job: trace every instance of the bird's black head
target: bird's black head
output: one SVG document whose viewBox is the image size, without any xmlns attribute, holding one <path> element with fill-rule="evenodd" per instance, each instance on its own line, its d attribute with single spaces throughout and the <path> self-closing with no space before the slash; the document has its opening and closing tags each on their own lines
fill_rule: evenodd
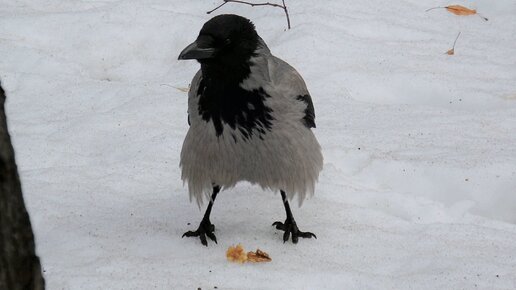
<svg viewBox="0 0 516 290">
<path fill-rule="evenodd" d="M 259 37 L 252 22 L 246 18 L 236 15 L 227 14 L 217 16 L 205 23 L 200 32 L 195 42 L 186 47 L 179 55 L 179 60 L 191 59 L 195 59 L 199 61 L 203 68 L 214 69 L 219 72 L 237 69 L 247 65 L 249 60 L 254 54 L 259 42 Z"/>
</svg>

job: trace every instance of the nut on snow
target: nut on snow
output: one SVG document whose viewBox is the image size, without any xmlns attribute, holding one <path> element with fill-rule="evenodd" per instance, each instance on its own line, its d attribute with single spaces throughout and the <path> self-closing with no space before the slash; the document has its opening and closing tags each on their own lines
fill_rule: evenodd
<svg viewBox="0 0 516 290">
<path fill-rule="evenodd" d="M 227 256 L 228 261 L 232 262 L 243 263 L 247 261 L 247 255 L 244 250 L 241 244 L 239 244 L 235 246 L 236 247 L 230 246 L 228 249 L 226 253 L 226 258 Z"/>
</svg>

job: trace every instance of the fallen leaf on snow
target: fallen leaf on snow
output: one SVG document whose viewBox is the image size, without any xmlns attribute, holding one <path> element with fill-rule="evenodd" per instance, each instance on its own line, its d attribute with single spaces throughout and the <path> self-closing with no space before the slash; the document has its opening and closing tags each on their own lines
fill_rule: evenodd
<svg viewBox="0 0 516 290">
<path fill-rule="evenodd" d="M 473 15 L 477 15 L 486 21 L 488 21 L 488 18 L 484 17 L 477 13 L 477 11 L 460 5 L 450 5 L 448 6 L 431 8 L 426 10 L 427 12 L 434 9 L 443 8 L 452 13 L 456 15 L 463 16 Z"/>
<path fill-rule="evenodd" d="M 247 261 L 250 262 L 268 262 L 272 261 L 272 260 L 269 255 L 265 252 L 264 252 L 259 249 L 257 249 L 256 252 L 252 252 L 252 251 L 247 253 Z"/>
<path fill-rule="evenodd" d="M 444 7 L 450 12 L 456 15 L 466 16 L 467 15 L 473 15 L 477 13 L 476 10 L 470 9 L 460 5 L 452 5 Z"/>
</svg>

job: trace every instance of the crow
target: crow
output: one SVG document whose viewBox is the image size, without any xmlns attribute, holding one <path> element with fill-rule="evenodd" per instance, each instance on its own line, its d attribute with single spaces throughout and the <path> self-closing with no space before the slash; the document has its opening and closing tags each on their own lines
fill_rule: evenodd
<svg viewBox="0 0 516 290">
<path fill-rule="evenodd" d="M 299 206 L 307 196 L 313 195 L 315 183 L 323 166 L 321 148 L 311 129 L 316 127 L 313 103 L 304 81 L 298 72 L 286 62 L 272 55 L 262 38 L 257 34 L 254 24 L 246 18 L 236 15 L 227 14 L 214 17 L 204 24 L 196 40 L 180 53 L 178 60 L 196 59 L 202 66 L 193 78 L 188 95 L 188 122 L 190 126 L 182 147 L 180 161 L 183 181 L 188 184 L 190 200 L 195 198 L 200 208 L 204 199 L 209 200 L 209 204 L 197 230 L 184 233 L 183 237 L 199 237 L 203 245 L 207 246 L 206 236 L 217 243 L 213 225 L 210 221 L 210 214 L 216 197 L 220 190 L 233 187 L 240 181 L 246 181 L 274 191 L 280 191 L 286 214 L 286 221 L 273 223 L 276 229 L 284 231 L 283 243 L 290 239 L 296 244 L 299 238 L 316 238 L 316 234 L 300 231 L 292 214 L 288 200 L 298 197 Z"/>
</svg>

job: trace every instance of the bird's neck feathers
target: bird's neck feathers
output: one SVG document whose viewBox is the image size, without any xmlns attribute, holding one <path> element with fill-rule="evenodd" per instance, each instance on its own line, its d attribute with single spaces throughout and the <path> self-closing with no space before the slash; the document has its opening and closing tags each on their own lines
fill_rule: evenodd
<svg viewBox="0 0 516 290">
<path fill-rule="evenodd" d="M 244 79 L 248 78 L 251 72 L 251 64 L 250 57 L 247 59 L 234 59 L 228 62 L 229 61 L 222 62 L 215 60 L 208 62 L 201 63 L 201 68 L 203 79 L 208 87 L 215 89 L 216 88 L 224 88 L 232 86 L 238 86 Z"/>
<path fill-rule="evenodd" d="M 237 86 L 250 76 L 251 72 L 251 66 L 257 65 L 256 60 L 264 56 L 270 55 L 270 50 L 262 39 L 258 37 L 256 46 L 253 52 L 239 55 L 235 55 L 212 59 L 201 62 L 201 69 L 203 78 L 205 81 L 207 86 L 214 89 L 219 88 L 225 88 L 233 86 Z"/>
</svg>

